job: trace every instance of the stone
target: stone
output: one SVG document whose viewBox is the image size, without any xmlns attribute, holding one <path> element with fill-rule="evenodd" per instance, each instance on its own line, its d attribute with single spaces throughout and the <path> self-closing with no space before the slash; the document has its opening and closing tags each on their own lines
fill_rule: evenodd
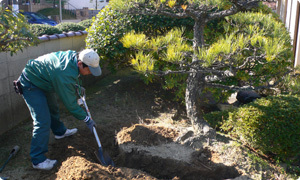
<svg viewBox="0 0 300 180">
<path fill-rule="evenodd" d="M 262 97 L 257 93 L 254 91 L 239 91 L 237 94 L 237 99 L 240 103 L 245 104 L 252 102 L 257 99 Z"/>
</svg>

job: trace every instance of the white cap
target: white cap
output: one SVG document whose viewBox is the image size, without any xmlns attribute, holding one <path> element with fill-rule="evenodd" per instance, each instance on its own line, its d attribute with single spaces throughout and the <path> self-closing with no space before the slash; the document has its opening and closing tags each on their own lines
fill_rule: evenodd
<svg viewBox="0 0 300 180">
<path fill-rule="evenodd" d="M 85 49 L 79 53 L 79 58 L 77 58 L 88 66 L 91 72 L 94 76 L 100 76 L 102 72 L 99 64 L 100 59 L 98 54 L 92 49 Z"/>
</svg>

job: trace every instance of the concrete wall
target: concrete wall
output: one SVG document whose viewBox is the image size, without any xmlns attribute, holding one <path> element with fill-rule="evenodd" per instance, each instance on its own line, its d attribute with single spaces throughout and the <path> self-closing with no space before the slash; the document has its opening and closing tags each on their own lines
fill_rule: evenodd
<svg viewBox="0 0 300 180">
<path fill-rule="evenodd" d="M 34 59 L 42 55 L 52 52 L 63 50 L 74 50 L 79 51 L 85 48 L 85 39 L 87 34 L 86 30 L 81 32 L 71 32 L 64 34 L 48 36 L 44 36 L 40 37 L 41 43 L 36 46 L 26 48 L 14 55 L 10 57 L 10 53 L 1 52 L 0 55 L 0 115 L 0 134 L 1 134 L 15 126 L 22 121 L 28 119 L 30 115 L 22 96 L 15 94 L 12 84 L 13 80 L 16 80 L 20 75 L 25 65 L 29 59 Z"/>
</svg>

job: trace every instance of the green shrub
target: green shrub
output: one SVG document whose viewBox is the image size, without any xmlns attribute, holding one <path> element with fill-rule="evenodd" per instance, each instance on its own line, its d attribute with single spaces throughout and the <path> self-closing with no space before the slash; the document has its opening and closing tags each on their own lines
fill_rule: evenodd
<svg viewBox="0 0 300 180">
<path fill-rule="evenodd" d="M 180 19 L 182 20 L 168 18 L 161 16 L 132 15 L 124 14 L 108 6 L 107 6 L 99 12 L 94 20 L 93 24 L 88 30 L 88 35 L 86 41 L 88 47 L 92 48 L 97 49 L 103 61 L 107 62 L 108 65 L 111 71 L 113 71 L 125 64 L 126 66 L 131 58 L 129 53 L 133 52 L 128 49 L 124 48 L 120 40 L 126 32 L 131 32 L 129 31 L 134 30 L 138 32 L 142 31 L 146 34 L 150 36 L 159 35 L 163 34 L 174 27 L 182 26 L 184 24 L 187 28 L 192 29 L 193 24 L 191 19 Z"/>
<path fill-rule="evenodd" d="M 19 51 L 22 51 L 25 47 L 33 45 L 37 45 L 38 41 L 38 39 L 35 34 L 30 31 L 30 27 L 26 19 L 23 14 L 13 12 L 7 8 L 4 8 L 0 7 L 0 35 L 0 52 L 10 52 L 11 56 Z"/>
<path fill-rule="evenodd" d="M 63 32 L 75 31 L 76 33 L 76 31 L 85 30 L 85 29 L 86 28 L 81 25 L 76 23 L 70 22 L 63 22 L 65 23 L 61 23 L 55 26 L 57 27 L 57 28 Z"/>
<path fill-rule="evenodd" d="M 88 30 L 88 34 L 86 40 L 87 47 L 97 49 L 97 51 L 101 57 L 101 63 L 107 62 L 108 68 L 113 72 L 116 68 L 116 67 L 122 64 L 127 61 L 123 61 L 127 55 L 125 55 L 128 51 L 123 47 L 121 42 L 119 41 L 125 33 L 125 32 L 129 31 L 131 25 L 131 21 L 129 15 L 124 15 L 107 7 L 106 7 L 100 11 L 94 19 L 94 23 L 90 26 Z"/>
<path fill-rule="evenodd" d="M 63 32 L 55 26 L 46 25 L 38 24 L 33 24 L 31 25 L 30 26 L 30 31 L 37 36 L 48 35 L 59 34 Z"/>
<path fill-rule="evenodd" d="M 228 132 L 229 131 L 232 136 L 238 137 L 238 138 L 252 147 L 261 150 L 264 154 L 274 155 L 281 160 L 286 161 L 291 157 L 299 155 L 300 151 L 300 134 L 299 136 L 300 128 L 300 97 L 289 95 L 281 95 L 279 96 L 271 96 L 259 99 L 242 107 L 241 107 L 234 111 L 228 113 L 228 119 L 224 120 L 221 129 Z M 220 122 L 220 115 L 217 116 Z"/>
<path fill-rule="evenodd" d="M 300 76 L 299 72 L 300 66 L 297 66 L 295 72 L 292 72 L 284 77 L 282 82 L 279 84 L 278 88 L 279 88 L 281 93 L 284 94 L 295 95 L 300 94 Z"/>
<path fill-rule="evenodd" d="M 90 27 L 93 22 L 93 19 L 87 19 L 85 20 L 84 20 L 78 23 L 80 25 L 86 28 L 86 29 Z"/>
<path fill-rule="evenodd" d="M 210 113 L 204 114 L 204 116 L 203 117 L 206 122 L 208 122 L 211 127 L 218 130 L 223 130 L 225 129 L 220 129 L 220 128 L 225 122 L 226 121 L 227 121 L 229 117 L 229 113 L 234 111 L 234 109 L 229 109 L 231 110 L 219 111 L 214 111 Z M 228 130 L 225 131 L 228 132 Z"/>
</svg>

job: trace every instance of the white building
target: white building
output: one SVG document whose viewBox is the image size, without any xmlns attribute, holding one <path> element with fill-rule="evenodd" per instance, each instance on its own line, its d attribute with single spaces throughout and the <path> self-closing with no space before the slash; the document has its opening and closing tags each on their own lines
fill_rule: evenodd
<svg viewBox="0 0 300 180">
<path fill-rule="evenodd" d="M 292 41 L 295 58 L 295 62 L 294 64 L 295 66 L 300 65 L 300 31 L 299 24 L 300 26 L 299 20 L 300 4 L 300 0 L 278 0 L 277 3 L 276 8 L 277 13 L 280 17 L 280 19 L 284 22 L 287 29 L 290 33 L 290 34 Z"/>
<path fill-rule="evenodd" d="M 83 9 L 81 8 L 86 7 L 91 10 L 100 10 L 102 9 L 108 4 L 109 0 L 68 0 L 65 4 L 64 8 L 67 9 L 71 9 L 69 10 L 76 9 Z"/>
</svg>

